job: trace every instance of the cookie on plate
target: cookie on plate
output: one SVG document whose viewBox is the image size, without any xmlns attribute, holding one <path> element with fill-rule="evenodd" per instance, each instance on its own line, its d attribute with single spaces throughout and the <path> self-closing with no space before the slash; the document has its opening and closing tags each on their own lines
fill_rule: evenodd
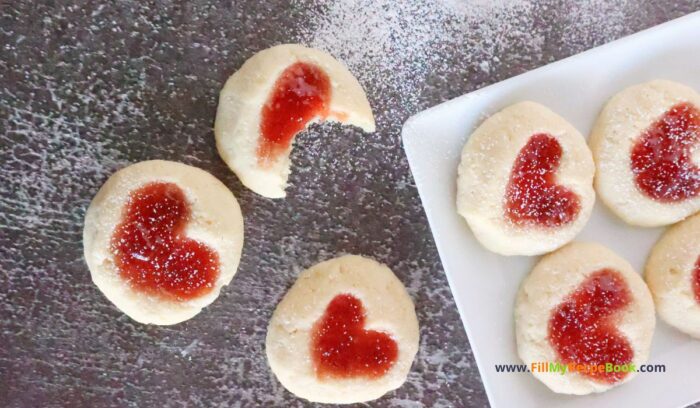
<svg viewBox="0 0 700 408">
<path fill-rule="evenodd" d="M 419 329 L 413 304 L 403 285 L 388 267 L 364 257 L 348 255 L 322 262 L 303 272 L 276 308 L 269 325 L 266 342 L 267 358 L 273 372 L 285 388 L 300 397 L 315 402 L 346 404 L 373 400 L 399 387 L 405 382 L 418 349 Z"/>
<path fill-rule="evenodd" d="M 523 282 L 517 295 L 515 307 L 515 328 L 518 354 L 534 375 L 554 392 L 580 395 L 608 390 L 633 378 L 637 367 L 647 361 L 655 325 L 654 305 L 647 286 L 629 263 L 610 250 L 598 244 L 574 242 L 542 258 Z"/>
<path fill-rule="evenodd" d="M 582 135 L 568 122 L 544 106 L 533 102 L 521 102 L 506 108 L 488 118 L 472 133 L 464 147 L 458 171 L 457 190 L 457 209 L 467 222 L 477 239 L 489 250 L 504 255 L 538 255 L 557 249 L 573 239 L 588 222 L 595 200 L 593 186 L 594 166 L 590 151 Z"/>
<path fill-rule="evenodd" d="M 700 214 L 697 214 L 672 227 L 661 237 L 652 250 L 646 265 L 645 277 L 654 298 L 658 314 L 664 321 L 691 336 L 700 339 Z"/>
<path fill-rule="evenodd" d="M 84 255 L 93 281 L 106 297 L 123 312 L 138 322 L 165 325 L 174 324 L 191 318 L 216 299 L 221 289 L 230 282 L 237 270 L 241 254 L 243 241 L 243 219 L 237 200 L 224 184 L 203 170 L 175 162 L 155 160 L 135 164 L 115 172 L 101 188 L 92 201 L 86 213 L 83 234 Z"/>
<path fill-rule="evenodd" d="M 368 132 L 375 131 L 375 123 L 372 111 L 364 91 L 359 83 L 346 67 L 326 52 L 293 44 L 276 46 L 259 52 L 245 62 L 241 68 L 228 79 L 220 94 L 215 124 L 215 134 L 218 151 L 225 162 L 236 174 L 244 185 L 259 194 L 271 198 L 285 197 L 285 189 L 291 165 L 289 158 L 295 136 L 311 123 L 321 120 L 335 121 L 356 126 Z"/>
<path fill-rule="evenodd" d="M 612 97 L 601 112 L 591 133 L 590 142 L 597 169 L 595 185 L 599 196 L 608 207 L 628 224 L 639 226 L 660 226 L 674 223 L 700 210 L 700 94 L 685 85 L 665 80 L 655 80 L 627 88 Z"/>
</svg>

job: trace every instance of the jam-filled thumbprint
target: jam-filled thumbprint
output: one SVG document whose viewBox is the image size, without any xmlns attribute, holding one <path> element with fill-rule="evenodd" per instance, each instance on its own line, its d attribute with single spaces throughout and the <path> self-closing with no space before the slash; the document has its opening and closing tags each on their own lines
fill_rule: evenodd
<svg viewBox="0 0 700 408">
<path fill-rule="evenodd" d="M 514 164 L 506 191 L 506 215 L 510 221 L 519 226 L 555 227 L 572 222 L 580 211 L 580 201 L 577 195 L 566 187 L 557 184 L 556 175 L 562 156 L 562 147 L 555 137 L 545 134 L 534 134 L 519 152 Z"/>
<path fill-rule="evenodd" d="M 122 276 L 135 288 L 151 294 L 161 295 L 181 300 L 185 300 L 200 296 L 212 290 L 219 273 L 219 258 L 217 253 L 205 244 L 186 237 L 185 230 L 190 218 L 191 210 L 184 192 L 175 183 L 154 182 L 143 186 L 132 192 L 124 210 L 124 219 L 116 229 L 112 239 L 112 244 L 115 255 L 115 262 Z"/>
<path fill-rule="evenodd" d="M 629 342 L 617 328 L 615 319 L 619 314 L 631 301 L 631 296 L 625 280 L 617 271 L 610 269 L 603 269 L 595 272 L 585 279 L 573 293 L 569 294 L 563 302 L 554 309 L 549 324 L 549 339 L 563 363 L 585 364 L 591 366 L 611 364 L 621 366 L 632 362 L 634 353 Z M 597 380 L 614 383 L 624 378 L 628 374 L 623 371 L 614 372 L 596 371 L 584 374 Z"/>
<path fill-rule="evenodd" d="M 315 118 L 323 119 L 328 115 L 331 96 L 331 88 L 329 76 L 319 66 L 309 63 L 297 62 L 284 70 L 275 84 L 267 101 L 262 107 L 260 130 L 261 136 L 257 151 L 259 164 L 263 165 L 276 160 L 280 154 L 286 152 L 289 148 L 295 135 L 304 129 L 308 122 Z"/>
<path fill-rule="evenodd" d="M 637 186 L 643 193 L 652 198 L 664 202 L 676 202 L 696 197 L 700 194 L 700 168 L 693 160 L 693 152 L 700 147 L 700 110 L 694 105 L 690 103 L 679 103 L 666 112 L 643 133 L 632 149 L 631 158 L 631 164 Z"/>
<path fill-rule="evenodd" d="M 325 310 L 324 314 L 314 326 L 312 333 L 312 339 L 311 350 L 317 374 L 321 377 L 328 377 L 345 378 L 360 377 L 375 378 L 384 375 L 394 364 L 398 355 L 398 346 L 388 333 L 365 329 L 366 313 L 360 299 L 350 294 L 341 294 L 333 298 Z"/>
</svg>

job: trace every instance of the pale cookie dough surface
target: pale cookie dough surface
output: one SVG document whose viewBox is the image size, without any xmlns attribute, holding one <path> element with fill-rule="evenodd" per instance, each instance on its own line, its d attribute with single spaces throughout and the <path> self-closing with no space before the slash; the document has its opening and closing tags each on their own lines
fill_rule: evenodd
<svg viewBox="0 0 700 408">
<path fill-rule="evenodd" d="M 672 224 L 700 210 L 700 196 L 677 202 L 663 202 L 652 199 L 641 191 L 635 183 L 631 165 L 631 152 L 634 145 L 648 128 L 673 106 L 682 102 L 690 102 L 700 109 L 700 94 L 685 85 L 665 80 L 655 80 L 627 88 L 612 97 L 604 107 L 595 123 L 589 141 L 597 167 L 595 185 L 599 197 L 611 210 L 626 222 L 632 225 L 650 227 Z M 695 153 L 695 162 L 700 165 L 700 157 Z"/>
<path fill-rule="evenodd" d="M 276 308 L 269 325 L 266 342 L 266 351 L 269 364 L 277 378 L 288 390 L 300 397 L 314 402 L 335 403 L 353 403 L 373 400 L 399 387 L 405 382 L 418 349 L 419 339 L 419 329 L 413 303 L 404 287 L 389 268 L 373 260 L 359 256 L 347 255 L 320 263 L 304 271 Z M 386 374 L 376 379 L 357 378 L 351 379 L 318 378 L 313 365 L 310 352 L 312 326 L 321 318 L 331 300 L 339 294 L 350 294 L 361 300 L 366 312 L 366 329 L 385 332 L 398 344 L 398 358 Z"/>
<path fill-rule="evenodd" d="M 237 270 L 243 245 L 243 220 L 240 208 L 234 195 L 217 179 L 203 170 L 175 162 L 155 160 L 141 162 L 122 169 L 113 174 L 101 188 L 92 201 L 86 213 L 83 234 L 84 255 L 94 282 L 107 298 L 123 312 L 138 322 L 165 325 L 178 323 L 191 318 L 216 299 L 222 288 L 230 282 Z M 186 237 L 202 242 L 213 249 L 219 255 L 219 275 L 212 290 L 204 295 L 185 301 L 177 301 L 143 293 L 132 288 L 120 275 L 115 263 L 110 241 L 116 228 L 123 218 L 123 211 L 131 192 L 151 182 L 168 182 L 176 184 L 185 194 L 191 209 L 191 217 L 185 230 Z"/>
<path fill-rule="evenodd" d="M 590 274 L 605 268 L 610 268 L 620 273 L 628 285 L 632 299 L 629 305 L 615 316 L 619 319 L 616 327 L 628 340 L 633 350 L 634 355 L 632 363 L 638 366 L 646 362 L 648 358 L 655 325 L 654 305 L 648 289 L 641 277 L 633 269 L 629 263 L 607 248 L 595 243 L 574 242 L 542 258 L 522 284 L 516 298 L 515 309 L 515 321 L 517 348 L 520 358 L 529 366 L 534 362 L 555 362 L 560 361 L 548 338 L 548 326 L 553 310 L 561 304 Z M 548 373 L 532 371 L 532 374 L 555 392 L 580 395 L 605 391 L 632 379 L 636 373 L 630 373 L 622 380 L 614 384 L 599 382 L 578 373 Z"/>
<path fill-rule="evenodd" d="M 245 62 L 241 68 L 228 79 L 220 94 L 215 126 L 215 133 L 218 151 L 225 162 L 236 174 L 244 185 L 259 194 L 271 198 L 280 198 L 285 196 L 285 189 L 291 168 L 291 162 L 289 156 L 292 146 L 276 160 L 263 167 L 258 164 L 257 148 L 260 137 L 261 110 L 268 98 L 278 78 L 285 69 L 294 63 L 303 62 L 315 64 L 327 74 L 331 83 L 331 93 L 329 105 L 329 116 L 325 119 L 357 126 L 367 132 L 373 132 L 375 128 L 374 116 L 362 86 L 346 67 L 326 52 L 293 44 L 286 44 L 272 47 L 259 52 Z"/>
<path fill-rule="evenodd" d="M 700 339 L 700 304 L 696 299 L 692 284 L 693 273 L 700 254 L 700 214 L 696 214 L 669 229 L 655 245 L 648 260 L 645 271 L 645 277 L 653 296 L 659 316 L 667 323 L 688 334 L 693 337 Z"/>
<path fill-rule="evenodd" d="M 477 239 L 489 250 L 504 255 L 537 255 L 557 249 L 573 239 L 588 222 L 595 200 L 595 193 L 593 187 L 594 166 L 590 151 L 582 135 L 568 122 L 544 106 L 533 102 L 521 102 L 506 108 L 488 118 L 472 133 L 463 149 L 458 171 L 457 190 L 457 207 L 459 214 L 465 218 Z M 543 132 L 557 139 L 562 149 L 560 164 L 555 176 L 557 183 L 574 192 L 580 198 L 580 211 L 572 222 L 553 228 L 531 227 L 518 227 L 505 218 L 505 202 L 506 190 L 516 158 L 532 136 Z"/>
</svg>

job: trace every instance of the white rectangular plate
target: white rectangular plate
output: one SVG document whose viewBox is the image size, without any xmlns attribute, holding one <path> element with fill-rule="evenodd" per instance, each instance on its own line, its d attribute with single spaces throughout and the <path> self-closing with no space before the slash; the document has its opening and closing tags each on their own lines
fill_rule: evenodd
<svg viewBox="0 0 700 408">
<path fill-rule="evenodd" d="M 568 120 L 587 136 L 599 111 L 610 96 L 628 86 L 657 78 L 675 80 L 700 90 L 700 12 L 684 17 L 468 94 L 415 115 L 407 121 L 403 129 L 403 143 L 450 285 L 477 362 L 491 405 L 495 407 L 533 407 L 556 406 L 589 408 L 598 406 L 673 407 L 689 404 L 700 399 L 700 343 L 658 321 L 649 363 L 666 365 L 666 373 L 640 373 L 630 382 L 601 394 L 576 397 L 555 394 L 528 373 L 496 373 L 494 364 L 521 363 L 516 353 L 513 317 L 514 300 L 518 287 L 538 258 L 499 256 L 484 249 L 474 238 L 466 223 L 457 213 L 455 201 L 456 189 L 456 174 L 462 148 L 469 135 L 486 117 L 515 102 L 529 100 L 544 104 Z M 638 271 L 642 271 L 646 256 L 663 229 L 631 228 L 614 216 L 598 202 L 589 223 L 577 239 L 601 242 L 629 260 Z"/>
</svg>

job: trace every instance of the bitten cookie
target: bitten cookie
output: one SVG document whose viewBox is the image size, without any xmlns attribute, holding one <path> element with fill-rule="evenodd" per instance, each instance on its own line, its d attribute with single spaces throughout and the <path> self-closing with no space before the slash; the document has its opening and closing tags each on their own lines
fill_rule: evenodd
<svg viewBox="0 0 700 408">
<path fill-rule="evenodd" d="M 658 314 L 664 321 L 691 336 L 700 339 L 700 214 L 697 214 L 671 227 L 660 239 L 654 247 L 648 260 L 646 267 L 645 277 L 654 298 Z"/>
<path fill-rule="evenodd" d="M 412 302 L 404 287 L 389 268 L 372 260 L 359 256 L 348 255 L 322 262 L 303 272 L 276 308 L 269 325 L 266 342 L 267 358 L 273 372 L 285 388 L 300 397 L 315 402 L 347 404 L 373 400 L 399 387 L 405 382 L 418 349 L 419 337 L 418 323 Z"/>
<path fill-rule="evenodd" d="M 640 226 L 660 226 L 674 223 L 700 210 L 700 95 L 692 89 L 681 84 L 665 80 L 657 80 L 630 87 L 613 96 L 601 112 L 591 134 L 590 143 L 597 169 L 595 185 L 599 196 L 608 207 L 628 224 Z"/>
<path fill-rule="evenodd" d="M 457 210 L 468 223 L 476 238 L 489 250 L 504 255 L 537 255 L 557 249 L 573 239 L 588 222 L 595 200 L 593 186 L 594 166 L 591 154 L 582 135 L 565 120 L 542 105 L 532 102 L 522 102 L 506 108 L 488 118 L 472 134 L 464 147 L 458 171 L 457 190 Z"/>
<path fill-rule="evenodd" d="M 648 289 L 641 278 L 624 259 L 599 244 L 574 242 L 542 258 L 522 284 L 516 299 L 515 310 L 515 324 L 518 355 L 530 368 L 534 376 L 555 392 L 580 395 L 608 390 L 633 378 L 637 367 L 647 361 L 655 325 L 654 305 Z M 566 373 L 549 370 L 551 362 L 567 367 Z"/>
<path fill-rule="evenodd" d="M 87 210 L 83 233 L 84 255 L 94 283 L 113 304 L 137 322 L 164 325 L 174 324 L 191 318 L 216 299 L 222 287 L 230 282 L 237 270 L 243 243 L 243 219 L 237 200 L 224 184 L 208 173 L 197 168 L 174 162 L 155 160 L 134 164 L 113 174 L 101 188 Z"/>
<path fill-rule="evenodd" d="M 284 44 L 261 51 L 246 61 L 241 68 L 228 79 L 220 95 L 215 124 L 215 135 L 219 154 L 246 187 L 263 196 L 274 198 L 283 198 L 291 165 L 290 154 L 294 137 L 311 123 L 321 120 L 328 120 L 356 126 L 368 132 L 375 131 L 375 123 L 371 108 L 364 91 L 359 83 L 346 67 L 326 52 L 293 44 Z"/>
</svg>

